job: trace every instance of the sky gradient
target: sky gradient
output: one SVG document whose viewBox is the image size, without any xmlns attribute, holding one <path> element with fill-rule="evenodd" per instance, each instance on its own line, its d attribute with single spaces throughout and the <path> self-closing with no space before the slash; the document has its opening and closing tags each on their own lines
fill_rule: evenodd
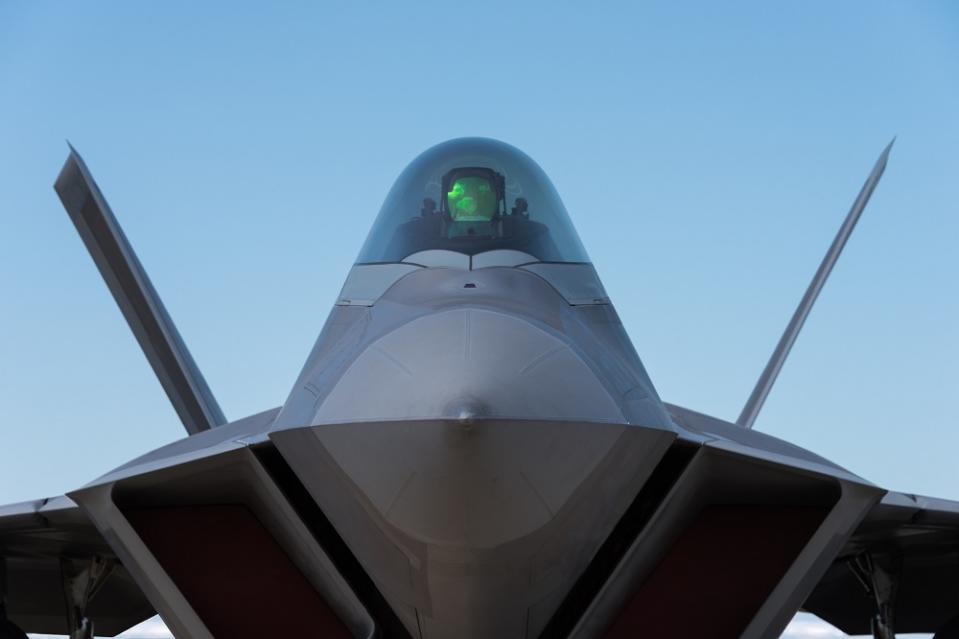
<svg viewBox="0 0 959 639">
<path fill-rule="evenodd" d="M 63 493 L 146 451 L 183 436 L 182 428 L 51 188 L 71 141 L 84 156 L 229 419 L 282 404 L 393 179 L 416 154 L 435 143 L 463 135 L 486 135 L 514 144 L 535 158 L 553 179 L 660 395 L 667 401 L 734 420 L 816 267 L 882 147 L 897 134 L 888 169 L 756 423 L 758 429 L 802 445 L 887 488 L 959 499 L 957 397 L 959 389 L 959 177 L 959 6 L 954 2 L 806 2 L 773 9 L 769 2 L 689 3 L 484 3 L 480 6 L 358 2 L 254 4 L 102 2 L 95 4 L 1 0 L 0 5 L 0 333 L 0 504 Z"/>
</svg>

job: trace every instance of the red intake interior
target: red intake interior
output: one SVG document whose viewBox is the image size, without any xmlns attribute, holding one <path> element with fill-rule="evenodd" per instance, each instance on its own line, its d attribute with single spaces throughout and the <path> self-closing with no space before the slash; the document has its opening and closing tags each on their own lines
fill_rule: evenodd
<svg viewBox="0 0 959 639">
<path fill-rule="evenodd" d="M 643 637 L 733 639 L 738 638 L 829 512 L 821 508 L 742 505 L 714 505 L 706 507 L 674 543 L 604 634 L 604 639 L 629 639 Z"/>
<path fill-rule="evenodd" d="M 248 508 L 242 505 L 208 505 L 128 510 L 124 513 L 146 545 L 214 636 L 226 639 L 262 639 L 266 637 L 315 637 L 325 639 L 349 639 L 351 634 L 271 535 Z"/>
</svg>

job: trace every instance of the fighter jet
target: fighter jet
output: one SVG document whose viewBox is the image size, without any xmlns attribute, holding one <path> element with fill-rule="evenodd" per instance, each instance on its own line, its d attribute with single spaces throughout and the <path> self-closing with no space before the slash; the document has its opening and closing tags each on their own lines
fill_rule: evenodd
<svg viewBox="0 0 959 639">
<path fill-rule="evenodd" d="M 896 632 L 935 632 L 938 639 L 959 638 L 959 503 L 884 490 L 814 453 L 751 428 L 827 278 L 885 169 L 891 145 L 882 152 L 736 423 L 662 401 L 642 364 L 550 180 L 532 159 L 514 147 L 490 139 L 466 138 L 438 144 L 414 159 L 395 182 L 290 393 L 280 407 L 228 422 L 81 157 L 72 148 L 54 187 L 187 431 L 186 437 L 140 457 L 65 495 L 0 508 L 0 639 L 23 637 L 23 632 L 113 636 L 158 612 L 175 636 L 184 639 L 289 637 L 427 639 L 777 638 L 798 610 L 810 611 L 848 633 L 891 639 Z"/>
</svg>

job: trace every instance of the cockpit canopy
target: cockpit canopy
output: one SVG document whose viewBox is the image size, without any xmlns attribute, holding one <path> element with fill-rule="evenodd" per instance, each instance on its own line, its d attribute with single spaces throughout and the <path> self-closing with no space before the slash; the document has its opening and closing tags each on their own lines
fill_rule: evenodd
<svg viewBox="0 0 959 639">
<path fill-rule="evenodd" d="M 507 249 L 531 255 L 533 261 L 575 263 L 588 263 L 589 259 L 555 189 L 546 175 L 532 159 L 516 148 L 496 140 L 480 138 L 463 138 L 449 141 L 430 148 L 415 159 L 403 172 L 392 187 L 360 253 L 358 264 L 399 262 L 420 251 L 445 250 L 472 256 L 492 250 Z"/>
</svg>

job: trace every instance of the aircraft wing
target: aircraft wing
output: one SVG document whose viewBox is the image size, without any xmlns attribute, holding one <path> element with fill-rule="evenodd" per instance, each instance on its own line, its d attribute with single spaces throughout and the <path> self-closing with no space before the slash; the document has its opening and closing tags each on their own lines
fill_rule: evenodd
<svg viewBox="0 0 959 639">
<path fill-rule="evenodd" d="M 58 497 L 0 507 L 0 559 L 5 559 L 6 573 L 7 612 L 11 620 L 28 633 L 67 634 L 69 621 L 65 592 L 65 580 L 73 579 L 87 568 L 93 558 L 106 569 L 88 609 L 88 616 L 95 621 L 97 636 L 114 636 L 154 615 L 154 610 L 98 531 L 75 503 L 67 497 Z M 4 589 L 0 573 L 0 592 Z M 4 562 L 0 561 L 1 574 Z"/>
<path fill-rule="evenodd" d="M 890 492 L 871 510 L 807 600 L 804 608 L 849 634 L 870 634 L 870 618 L 876 611 L 876 589 L 890 588 L 895 630 L 899 633 L 933 633 L 959 614 L 959 502 Z M 876 582 L 868 578 L 867 569 L 870 563 L 889 578 Z"/>
</svg>

